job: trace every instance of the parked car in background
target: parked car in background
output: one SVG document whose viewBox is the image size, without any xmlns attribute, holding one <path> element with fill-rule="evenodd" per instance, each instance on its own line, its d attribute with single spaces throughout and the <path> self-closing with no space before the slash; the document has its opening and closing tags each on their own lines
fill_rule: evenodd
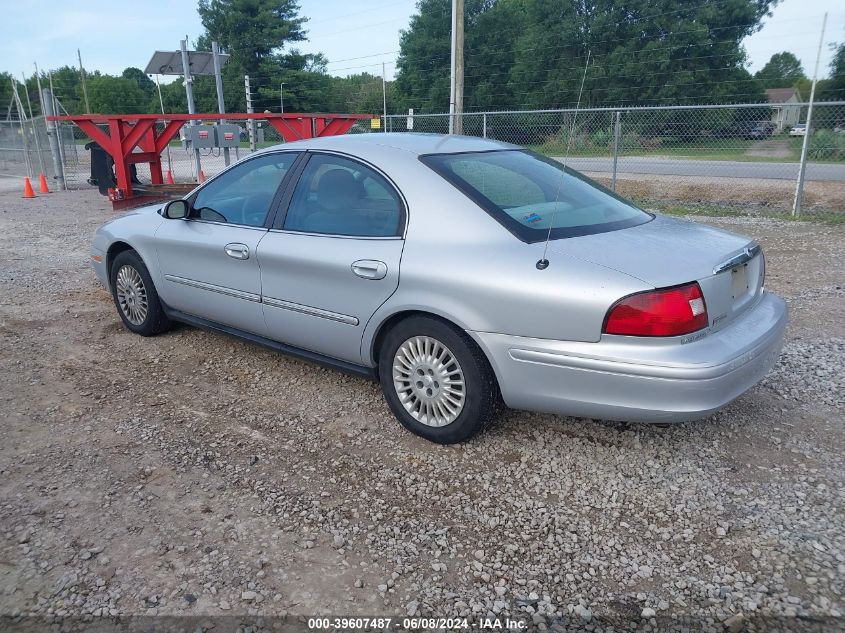
<svg viewBox="0 0 845 633">
<path fill-rule="evenodd" d="M 807 127 L 805 123 L 795 124 L 790 130 L 789 133 L 790 136 L 805 136 L 807 133 Z"/>
<path fill-rule="evenodd" d="M 742 128 L 744 130 L 743 137 L 748 140 L 756 140 L 768 138 L 773 134 L 776 128 L 775 124 L 770 121 L 760 121 L 756 122 L 750 122 Z"/>
<path fill-rule="evenodd" d="M 688 123 L 678 122 L 668 123 L 659 131 L 659 136 L 667 140 L 671 140 L 683 142 L 687 142 L 692 140 L 701 136 L 701 131 L 699 126 Z"/>
<path fill-rule="evenodd" d="M 708 226 L 648 213 L 555 160 L 506 143 L 470 137 L 401 133 L 325 137 L 281 145 L 250 155 L 195 189 L 186 199 L 148 206 L 107 222 L 95 234 L 91 255 L 95 272 L 110 292 L 126 328 L 145 337 L 164 332 L 174 320 L 236 336 L 302 358 L 378 380 L 391 411 L 408 430 L 437 443 L 452 443 L 467 439 L 493 421 L 502 403 L 514 408 L 601 419 L 670 422 L 706 417 L 758 383 L 777 360 L 787 319 L 786 303 L 764 289 L 765 261 L 760 245 L 751 239 Z"/>
</svg>

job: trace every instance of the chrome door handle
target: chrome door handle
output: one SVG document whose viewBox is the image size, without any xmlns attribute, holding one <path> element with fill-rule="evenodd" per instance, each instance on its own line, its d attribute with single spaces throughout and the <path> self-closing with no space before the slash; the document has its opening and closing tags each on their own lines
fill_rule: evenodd
<svg viewBox="0 0 845 633">
<path fill-rule="evenodd" d="M 388 270 L 387 266 L 384 262 L 376 260 L 357 260 L 351 264 L 351 269 L 354 274 L 362 278 L 376 280 L 383 279 L 386 275 Z"/>
<path fill-rule="evenodd" d="M 249 248 L 245 244 L 237 243 L 231 243 L 224 246 L 225 253 L 229 256 L 236 259 L 245 260 L 249 258 Z"/>
</svg>

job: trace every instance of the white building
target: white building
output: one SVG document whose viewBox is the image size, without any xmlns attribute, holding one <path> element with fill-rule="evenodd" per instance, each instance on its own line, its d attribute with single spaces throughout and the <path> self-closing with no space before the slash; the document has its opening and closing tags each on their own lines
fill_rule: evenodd
<svg viewBox="0 0 845 633">
<path fill-rule="evenodd" d="M 798 90 L 793 88 L 776 88 L 764 90 L 772 109 L 771 121 L 776 125 L 776 133 L 780 133 L 790 128 L 800 121 L 801 109 L 801 96 Z"/>
</svg>

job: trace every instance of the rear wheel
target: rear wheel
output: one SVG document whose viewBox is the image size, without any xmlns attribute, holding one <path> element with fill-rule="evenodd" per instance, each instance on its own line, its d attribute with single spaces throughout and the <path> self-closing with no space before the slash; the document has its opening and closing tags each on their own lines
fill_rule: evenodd
<svg viewBox="0 0 845 633">
<path fill-rule="evenodd" d="M 146 266 L 135 251 L 129 250 L 118 254 L 113 261 L 110 272 L 111 289 L 114 302 L 125 326 L 133 332 L 143 336 L 151 336 L 166 330 L 171 325 L 164 312 Z"/>
<path fill-rule="evenodd" d="M 494 374 L 485 356 L 465 333 L 442 321 L 431 317 L 420 316 L 409 318 L 399 323 L 388 333 L 379 353 L 379 377 L 387 401 L 394 414 L 407 429 L 433 442 L 444 444 L 458 443 L 469 438 L 490 424 L 498 413 L 500 398 Z"/>
</svg>

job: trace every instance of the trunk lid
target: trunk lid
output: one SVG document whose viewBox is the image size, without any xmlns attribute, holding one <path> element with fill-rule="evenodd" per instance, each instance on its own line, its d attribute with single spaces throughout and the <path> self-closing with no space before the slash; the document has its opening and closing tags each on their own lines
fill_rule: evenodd
<svg viewBox="0 0 845 633">
<path fill-rule="evenodd" d="M 631 228 L 580 237 L 557 240 L 549 245 L 549 250 L 604 266 L 634 277 L 656 288 L 669 287 L 695 281 L 699 282 L 704 296 L 711 328 L 717 330 L 726 325 L 753 304 L 753 300 L 762 292 L 764 270 L 763 257 L 758 245 L 750 238 L 692 222 L 657 215 L 653 221 Z"/>
</svg>

